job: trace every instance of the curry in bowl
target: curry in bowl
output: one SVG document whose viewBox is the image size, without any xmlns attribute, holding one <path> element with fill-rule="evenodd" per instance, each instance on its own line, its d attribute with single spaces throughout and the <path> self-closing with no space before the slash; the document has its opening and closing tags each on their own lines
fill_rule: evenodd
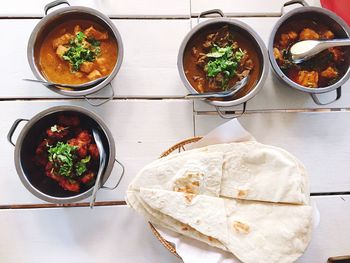
<svg viewBox="0 0 350 263">
<path fill-rule="evenodd" d="M 36 146 L 33 158 L 36 168 L 46 176 L 52 180 L 51 184 L 55 183 L 64 190 L 76 193 L 83 192 L 94 185 L 99 165 L 99 152 L 96 143 L 95 143 L 90 129 L 82 124 L 80 118 L 76 115 L 60 114 L 41 134 L 41 139 Z"/>
<path fill-rule="evenodd" d="M 350 49 L 343 47 L 336 47 L 327 49 L 309 60 L 303 62 L 299 64 L 293 63 L 290 56 L 290 49 L 292 45 L 299 41 L 306 40 L 326 40 L 336 38 L 342 38 L 341 36 L 337 36 L 336 32 L 326 24 L 312 19 L 303 19 L 299 20 L 294 20 L 284 25 L 277 31 L 273 45 L 273 54 L 279 67 L 286 76 L 294 82 L 302 86 L 309 88 L 319 88 L 331 86 L 343 77 L 347 71 L 349 63 L 347 58 L 350 56 Z"/>
<path fill-rule="evenodd" d="M 48 80 L 56 83 L 73 84 L 80 84 L 109 75 L 113 70 L 117 61 L 118 51 L 117 42 L 113 35 L 99 24 L 93 21 L 85 20 L 70 20 L 55 27 L 45 36 L 39 49 L 39 55 L 38 62 L 40 70 L 44 77 Z"/>
<path fill-rule="evenodd" d="M 261 74 L 261 68 L 259 60 L 259 56 L 254 45 L 251 40 L 247 38 L 243 32 L 233 28 L 227 24 L 219 24 L 206 30 L 200 31 L 189 40 L 184 53 L 184 71 L 187 79 L 193 88 L 200 93 L 213 91 L 218 92 L 227 90 L 231 87 L 238 81 L 249 75 L 249 80 L 247 84 L 242 90 L 232 97 L 226 100 L 230 100 L 242 97 L 250 92 L 258 80 Z"/>
<path fill-rule="evenodd" d="M 24 132 L 20 142 L 16 143 L 19 145 L 18 152 L 19 155 L 17 167 L 22 181 L 29 190 L 40 198 L 52 202 L 58 201 L 57 198 L 68 198 L 67 201 L 75 197 L 79 198 L 84 196 L 87 197 L 95 183 L 97 174 L 100 168 L 99 163 L 100 154 L 92 133 L 92 129 L 97 129 L 101 137 L 103 148 L 107 156 L 105 169 L 100 183 L 103 184 L 110 174 L 111 165 L 114 163 L 112 144 L 110 142 L 114 143 L 109 136 L 109 132 L 106 133 L 104 128 L 94 116 L 85 111 L 71 107 L 65 110 L 63 105 L 62 110 L 58 108 L 49 109 L 28 122 L 29 128 Z"/>
</svg>

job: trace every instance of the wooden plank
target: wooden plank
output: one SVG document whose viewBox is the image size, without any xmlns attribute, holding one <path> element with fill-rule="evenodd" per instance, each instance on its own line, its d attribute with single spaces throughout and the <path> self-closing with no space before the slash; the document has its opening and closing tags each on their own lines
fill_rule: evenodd
<svg viewBox="0 0 350 263">
<path fill-rule="evenodd" d="M 313 113 L 258 113 L 246 114 L 239 119 L 240 123 L 261 143 L 269 144 L 284 148 L 293 154 L 302 161 L 305 165 L 310 177 L 311 191 L 316 193 L 321 192 L 337 192 L 350 191 L 350 178 L 347 173 L 350 169 L 350 142 L 349 138 L 350 130 L 350 112 L 317 112 Z M 204 135 L 226 121 L 215 115 L 196 115 L 195 120 L 195 135 Z"/>
<path fill-rule="evenodd" d="M 176 2 L 169 0 L 150 0 L 146 1 L 138 0 L 127 1 L 119 0 L 106 0 L 102 1 L 98 0 L 69 0 L 69 3 L 73 6 L 87 6 L 98 10 L 112 17 L 188 17 L 190 13 L 190 0 L 177 0 Z M 0 11 L 0 17 L 42 17 L 44 14 L 44 6 L 53 1 L 47 0 L 23 1 L 3 1 Z M 66 5 L 62 5 L 64 8 Z"/>
<path fill-rule="evenodd" d="M 281 16 L 281 10 L 283 3 L 288 1 L 274 0 L 265 1 L 257 0 L 249 0 L 249 2 L 242 0 L 237 0 L 233 1 L 227 0 L 220 0 L 216 1 L 206 0 L 191 0 L 191 15 L 196 16 L 200 13 L 207 10 L 216 9 L 220 9 L 228 16 Z M 320 6 L 319 0 L 305 0 L 309 5 Z M 300 5 L 293 5 L 292 9 L 293 8 L 300 7 Z M 284 11 L 287 11 L 291 8 L 288 8 Z"/>
<path fill-rule="evenodd" d="M 112 83 L 115 91 L 117 97 L 171 97 L 182 96 L 186 93 L 185 88 L 182 84 L 177 72 L 176 57 L 182 39 L 189 29 L 190 20 L 114 20 L 115 25 L 120 31 L 123 41 L 125 51 L 124 54 L 124 60 L 120 71 Z M 32 30 L 39 20 L 35 19 L 25 20 L 18 20 L 4 19 L 0 21 L 0 30 L 5 32 L 10 31 L 16 31 L 16 41 L 10 43 L 3 40 L 0 44 L 0 49 L 9 51 L 0 53 L 0 60 L 9 62 L 0 64 L 0 72 L 2 72 L 2 90 L 0 98 L 62 98 L 62 96 L 58 95 L 39 84 L 26 82 L 21 79 L 26 78 L 34 78 L 27 61 L 27 43 Z M 107 90 L 93 96 L 107 96 L 111 92 Z"/>
<path fill-rule="evenodd" d="M 0 257 L 3 262 L 10 263 L 25 262 L 30 263 L 53 262 L 116 262 L 138 262 L 142 263 L 155 262 L 182 262 L 166 250 L 152 234 L 145 220 L 129 208 L 122 206 L 113 206 L 111 207 L 96 207 L 92 210 L 88 208 L 64 208 L 12 210 L 0 210 Z M 348 223 L 350 219 L 350 196 L 333 196 L 331 197 L 313 197 L 320 212 L 321 217 L 320 224 L 314 231 L 312 240 L 306 252 L 297 262 L 301 263 L 320 262 L 326 262 L 328 257 L 348 254 L 350 247 L 349 233 L 350 227 Z"/>
<path fill-rule="evenodd" d="M 348 233 L 350 233 L 350 225 L 347 223 L 350 219 L 350 196 L 334 196 L 332 197 L 314 197 L 313 200 L 315 201 L 320 212 L 320 224 L 314 231 L 311 242 L 306 252 L 298 261 L 299 263 L 326 262 L 329 257 L 349 255 L 350 247 L 350 241 Z"/>
<path fill-rule="evenodd" d="M 126 167 L 126 173 L 118 189 L 112 191 L 104 190 L 97 193 L 97 201 L 107 201 L 124 200 L 125 191 L 129 183 L 139 170 L 145 165 L 158 157 L 164 151 L 177 142 L 189 137 L 193 137 L 193 119 L 192 115 L 193 107 L 192 102 L 180 100 L 156 100 L 152 101 L 144 100 L 115 100 L 97 108 L 89 107 L 86 102 L 72 101 L 22 101 L 0 102 L 0 111 L 4 113 L 0 125 L 0 144 L 2 145 L 0 155 L 2 159 L 0 163 L 0 170 L 5 171 L 0 178 L 0 205 L 29 204 L 45 203 L 27 191 L 19 179 L 14 166 L 13 155 L 13 147 L 6 141 L 6 135 L 15 119 L 22 118 L 30 118 L 39 112 L 50 107 L 60 105 L 79 105 L 91 110 L 101 116 L 110 129 L 115 140 L 117 153 L 117 159 L 121 161 Z M 117 181 L 120 170 L 117 165 L 105 185 L 112 185 Z"/>
<path fill-rule="evenodd" d="M 105 263 L 114 262 L 129 262 L 180 263 L 181 261 L 167 251 L 155 237 L 144 219 L 129 208 L 123 207 L 96 207 L 92 210 L 88 208 L 63 208 L 19 210 L 0 210 L 1 231 L 0 246 L 0 257 L 2 262 L 10 263 L 27 262 L 37 263 L 82 262 L 90 263 L 97 262 Z"/>
</svg>

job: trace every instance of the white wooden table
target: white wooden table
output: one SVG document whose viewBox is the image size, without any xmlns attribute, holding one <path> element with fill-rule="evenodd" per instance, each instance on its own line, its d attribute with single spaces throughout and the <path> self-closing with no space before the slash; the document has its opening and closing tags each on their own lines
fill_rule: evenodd
<svg viewBox="0 0 350 263">
<path fill-rule="evenodd" d="M 49 1 L 45 0 L 24 1 L 13 0 L 1 2 L 0 15 L 0 61 L 0 74 L 2 80 L 0 96 L 0 171 L 0 263 L 111 262 L 135 262 L 140 263 L 181 262 L 164 248 L 152 234 L 144 219 L 124 205 L 124 193 L 128 184 L 140 168 L 158 157 L 161 152 L 177 142 L 196 135 L 203 135 L 223 122 L 211 106 L 182 99 L 186 91 L 179 78 L 176 66 L 176 59 L 179 45 L 199 12 L 219 7 L 230 16 L 234 16 L 252 26 L 267 43 L 270 31 L 280 15 L 281 0 L 131 0 L 100 0 L 70 1 L 72 5 L 86 5 L 97 9 L 109 15 L 121 33 L 125 49 L 124 60 L 121 70 L 113 82 L 116 96 L 112 101 L 99 108 L 91 108 L 84 100 L 63 98 L 40 85 L 23 82 L 22 78 L 33 77 L 26 59 L 26 45 L 30 33 L 43 14 L 43 6 Z M 305 254 L 298 262 L 309 263 L 325 263 L 328 257 L 350 254 L 350 82 L 344 85 L 342 98 L 334 104 L 321 107 L 314 104 L 308 95 L 289 89 L 279 82 L 271 72 L 262 91 L 247 104 L 247 112 L 240 120 L 243 126 L 261 142 L 282 147 L 293 153 L 304 162 L 310 175 L 312 196 L 321 213 L 321 221 Z M 6 140 L 6 135 L 13 121 L 18 118 L 28 118 L 49 107 L 62 104 L 81 105 L 99 114 L 111 129 L 116 142 L 118 159 L 126 165 L 126 174 L 119 188 L 113 191 L 100 191 L 97 196 L 98 206 L 91 211 L 83 202 L 71 207 L 57 207 L 47 204 L 31 195 L 20 182 L 13 164 L 13 148 Z M 107 184 L 113 184 L 115 170 Z M 309 0 L 309 4 L 318 5 L 317 0 Z M 106 93 L 100 92 L 96 97 L 105 97 Z M 140 39 L 142 39 L 142 52 L 140 52 Z"/>
</svg>

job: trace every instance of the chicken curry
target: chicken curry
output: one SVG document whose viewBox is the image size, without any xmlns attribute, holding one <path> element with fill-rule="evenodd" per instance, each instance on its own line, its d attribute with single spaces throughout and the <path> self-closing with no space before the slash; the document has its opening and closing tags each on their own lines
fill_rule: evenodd
<svg viewBox="0 0 350 263">
<path fill-rule="evenodd" d="M 86 128 L 79 117 L 74 115 L 62 115 L 57 116 L 56 121 L 43 132 L 40 141 L 35 149 L 33 160 L 37 168 L 45 175 L 58 184 L 63 189 L 70 192 L 83 192 L 89 188 L 94 184 L 99 165 L 99 152 L 90 130 Z"/>
<path fill-rule="evenodd" d="M 45 38 L 40 48 L 39 59 L 39 63 L 42 73 L 49 81 L 65 84 L 80 84 L 109 75 L 112 71 L 116 63 L 118 50 L 117 44 L 115 39 L 111 34 L 98 24 L 94 22 L 85 20 L 73 20 L 61 24 L 52 30 Z"/>
<path fill-rule="evenodd" d="M 259 76 L 259 64 L 258 55 L 252 43 L 239 32 L 232 30 L 227 24 L 201 33 L 192 39 L 187 46 L 184 56 L 184 68 L 186 77 L 192 86 L 200 93 L 211 91 L 223 91 L 229 89 L 238 81 L 249 75 L 251 75 L 246 87 L 236 94 L 234 98 L 242 97 L 250 91 L 256 82 Z"/>
<path fill-rule="evenodd" d="M 322 52 L 311 59 L 299 64 L 294 64 L 291 59 L 289 50 L 294 43 L 304 40 L 321 40 L 332 39 L 337 37 L 333 31 L 327 26 L 319 22 L 311 20 L 297 20 L 285 25 L 277 32 L 274 42 L 274 48 L 273 50 L 274 56 L 281 70 L 294 82 L 305 87 L 312 88 L 327 87 L 338 81 L 345 73 L 348 67 L 348 63 L 345 58 L 349 56 L 349 49 L 342 47 L 338 47 L 330 48 Z"/>
</svg>

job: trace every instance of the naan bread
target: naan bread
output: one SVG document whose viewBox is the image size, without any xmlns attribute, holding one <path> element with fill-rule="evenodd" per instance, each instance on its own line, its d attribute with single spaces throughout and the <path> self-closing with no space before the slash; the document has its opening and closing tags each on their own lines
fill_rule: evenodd
<svg viewBox="0 0 350 263">
<path fill-rule="evenodd" d="M 184 192 L 196 194 L 203 194 L 213 196 L 219 196 L 222 172 L 223 157 L 223 153 L 219 152 L 201 153 L 196 152 L 196 153 L 189 152 L 187 153 L 181 153 L 177 155 L 155 161 L 143 168 L 129 186 L 128 190 L 134 190 L 138 191 L 141 187 L 167 190 L 171 191 Z"/>
<path fill-rule="evenodd" d="M 140 196 L 144 202 L 152 208 L 177 220 L 193 228 L 204 235 L 219 240 L 223 243 L 227 243 L 228 238 L 226 214 L 223 199 L 202 195 L 195 195 L 170 191 L 141 188 L 140 191 Z"/>
<path fill-rule="evenodd" d="M 295 261 L 305 250 L 311 239 L 312 221 L 312 206 L 277 204 L 272 203 L 227 199 L 225 205 L 227 216 L 229 239 L 228 243 L 223 242 L 229 250 L 245 263 L 290 263 Z"/>
<path fill-rule="evenodd" d="M 140 195 L 141 199 L 151 208 L 171 217 L 184 224 L 187 224 L 204 235 L 217 239 L 228 248 L 230 252 L 245 263 L 287 263 L 294 262 L 305 250 L 310 240 L 312 223 L 312 210 L 311 206 L 283 204 L 219 198 L 201 195 L 194 196 L 194 195 L 187 196 L 183 193 L 160 190 L 145 189 L 141 188 Z"/>
<path fill-rule="evenodd" d="M 168 156 L 155 161 L 143 168 L 129 186 L 127 193 L 127 201 L 129 205 L 147 218 L 150 222 L 224 250 L 229 251 L 245 263 L 285 263 L 294 262 L 305 250 L 310 240 L 312 223 L 312 209 L 309 205 L 308 177 L 304 167 L 294 156 L 282 149 L 251 141 L 238 143 L 213 145 Z"/>
<path fill-rule="evenodd" d="M 262 144 L 254 141 L 236 143 L 213 145 L 176 154 L 157 160 L 143 168 L 129 186 L 129 190 L 137 190 L 142 187 L 216 196 L 221 196 L 240 199 L 273 202 L 279 203 L 310 204 L 308 178 L 304 167 L 301 162 L 288 152 L 280 148 Z"/>
<path fill-rule="evenodd" d="M 181 222 L 175 219 L 152 208 L 145 202 L 139 197 L 139 192 L 133 191 L 127 191 L 127 201 L 128 205 L 135 209 L 139 213 L 142 215 L 150 222 L 154 225 L 163 227 L 178 233 L 205 243 L 210 246 L 218 248 L 223 250 L 228 252 L 228 250 L 221 242 L 216 239 L 204 235 L 188 225 Z"/>
<path fill-rule="evenodd" d="M 309 187 L 307 174 L 305 169 L 301 162 L 288 152 L 280 148 L 259 143 L 255 141 L 237 143 L 214 145 L 202 148 L 202 151 L 215 152 L 219 151 L 224 154 L 223 171 L 220 195 L 226 197 L 251 200 L 300 204 L 309 204 Z"/>
</svg>

